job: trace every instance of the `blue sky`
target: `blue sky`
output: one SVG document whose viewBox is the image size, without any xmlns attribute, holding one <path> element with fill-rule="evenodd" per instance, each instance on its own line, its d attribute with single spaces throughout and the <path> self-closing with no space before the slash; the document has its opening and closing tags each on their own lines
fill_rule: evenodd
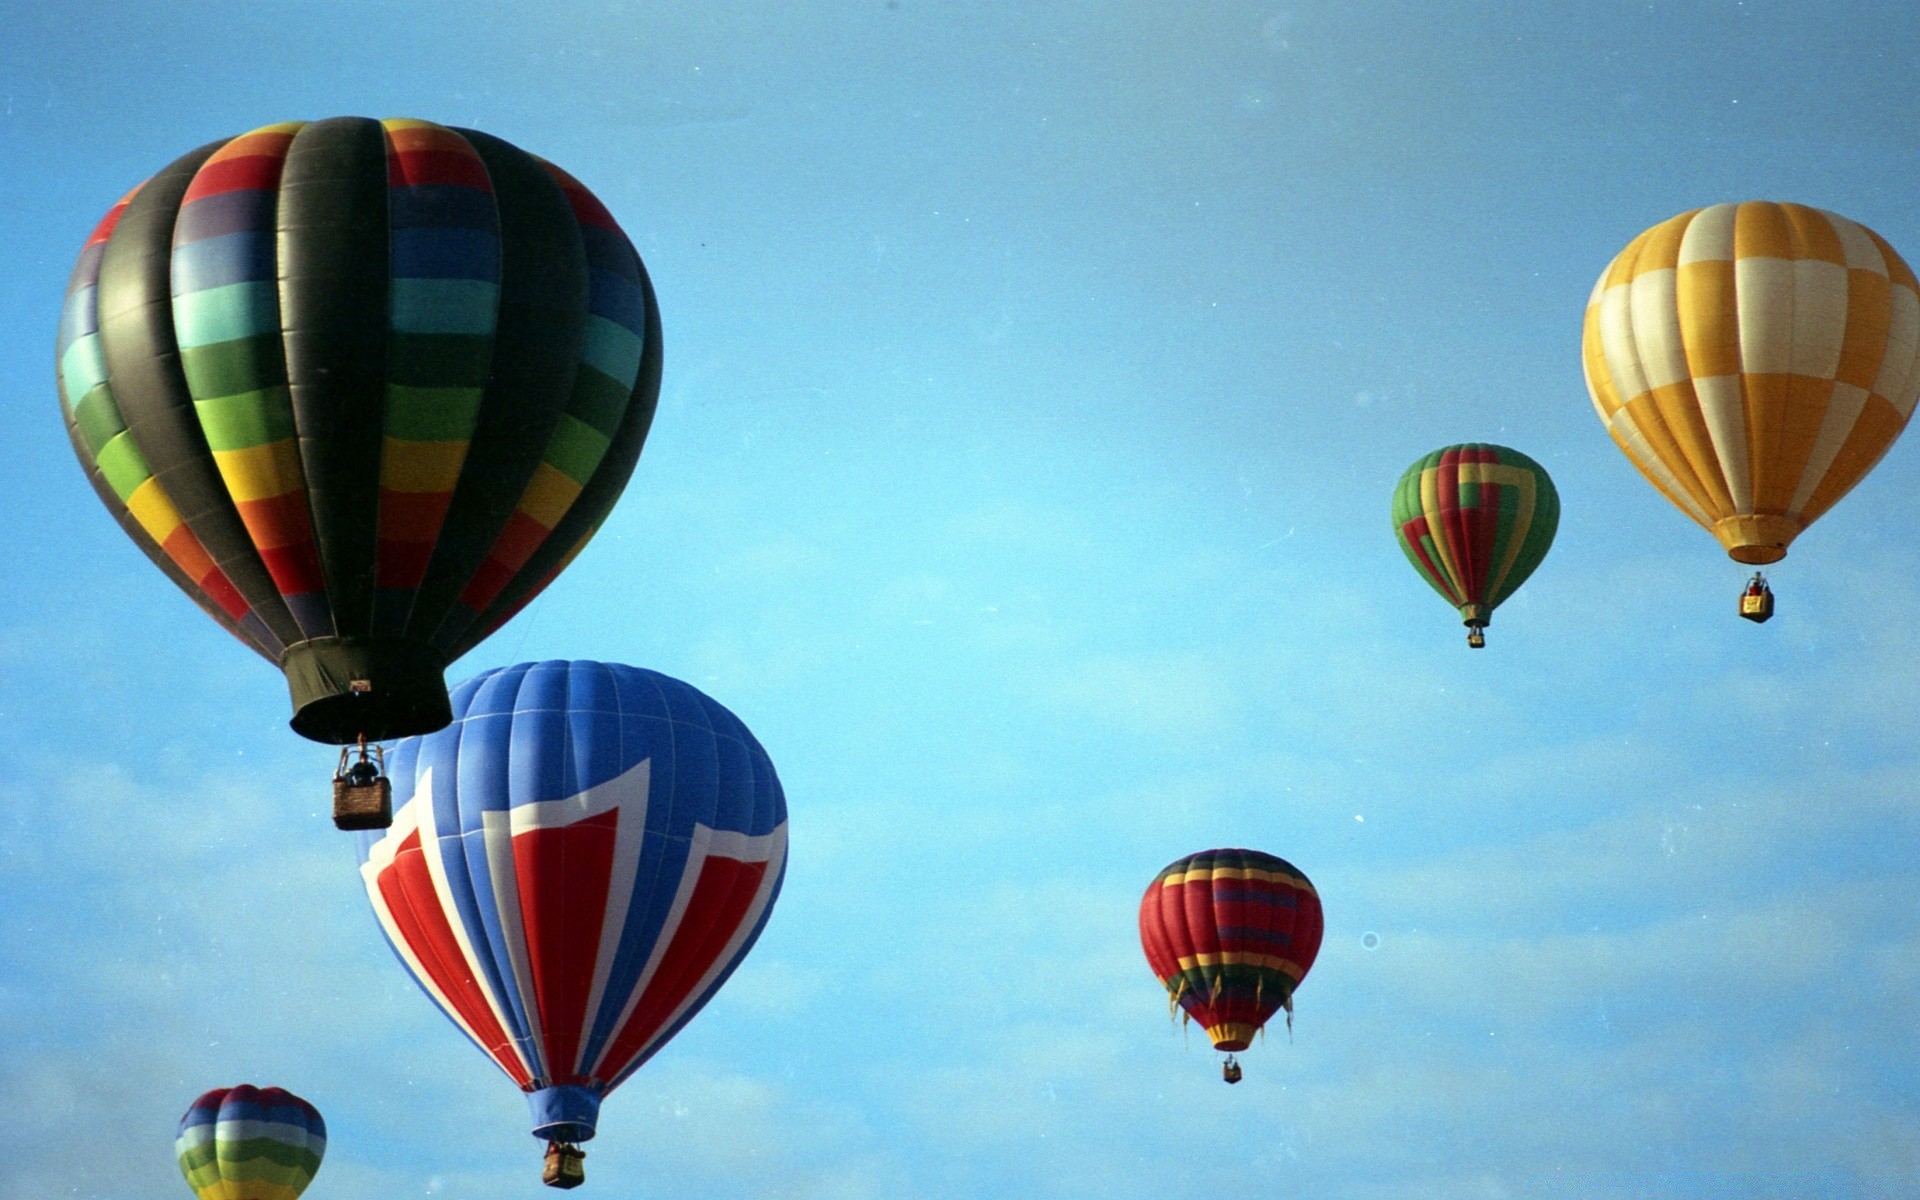
<svg viewBox="0 0 1920 1200">
<path fill-rule="evenodd" d="M 521 1097 L 412 987 L 383 946 L 322 790 L 332 754 L 287 732 L 284 683 L 169 588 L 98 507 L 61 434 L 50 361 L 62 285 L 86 231 L 125 189 L 191 146 L 285 118 L 409 115 L 486 129 L 565 166 L 602 197 L 635 240 L 658 288 L 667 344 L 661 408 L 637 475 L 597 542 L 539 602 L 449 673 L 550 656 L 622 660 L 687 678 L 746 719 L 781 769 L 793 815 L 787 890 L 748 965 L 671 1047 L 610 1099 L 587 1165 L 599 1193 L 937 1200 L 985 1195 L 1230 1200 L 1288 1192 L 1378 1200 L 1472 1197 L 1901 1197 L 1920 1194 L 1920 1062 L 1910 1030 L 1920 991 L 1920 549 L 1905 532 L 1920 462 L 1903 443 L 1775 571 L 1781 615 L 1759 628 L 1732 616 L 1742 571 L 1645 484 L 1604 435 L 1579 374 L 1579 316 L 1598 271 L 1641 228 L 1703 203 L 1767 197 L 1834 208 L 1920 258 L 1920 10 L 1904 3 L 1474 4 L 796 3 L 0 4 L 0 504 L 0 1198 L 185 1196 L 170 1159 L 173 1122 L 200 1091 L 245 1080 L 293 1088 L 325 1111 L 334 1136 L 314 1200 L 383 1195 L 492 1200 L 541 1194 Z M 1315 879 L 1328 911 L 1327 945 L 1284 1031 L 1247 1054 L 1247 1082 L 1222 1088 L 1203 1039 L 1171 1025 L 1132 928 L 1140 889 L 1177 855 L 1236 843 L 1285 855 Z M 1515 444 L 1551 470 L 1565 505 L 1557 546 L 1476 652 L 1394 547 L 1386 522 L 1392 481 L 1421 452 L 1465 439 Z"/>
</svg>

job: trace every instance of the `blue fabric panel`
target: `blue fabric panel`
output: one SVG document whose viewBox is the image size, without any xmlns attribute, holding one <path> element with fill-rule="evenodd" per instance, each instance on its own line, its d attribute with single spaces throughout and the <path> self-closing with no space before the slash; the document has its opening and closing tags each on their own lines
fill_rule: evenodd
<svg viewBox="0 0 1920 1200">
<path fill-rule="evenodd" d="M 464 185 L 414 185 L 388 189 L 390 226 L 396 233 L 403 229 L 426 227 L 464 227 L 482 230 L 498 229 L 498 216 L 493 196 Z"/>
<path fill-rule="evenodd" d="M 182 207 L 177 216 L 173 238 L 175 247 L 240 232 L 272 230 L 277 227 L 278 189 L 244 189 L 205 196 Z"/>
<path fill-rule="evenodd" d="M 176 296 L 235 283 L 272 280 L 277 272 L 276 240 L 273 232 L 234 233 L 177 246 L 173 253 L 171 270 L 172 294 Z"/>
<path fill-rule="evenodd" d="M 463 226 L 394 228 L 390 240 L 390 273 L 393 278 L 457 278 L 498 283 L 500 275 L 500 247 L 498 235 L 492 229 Z"/>
</svg>

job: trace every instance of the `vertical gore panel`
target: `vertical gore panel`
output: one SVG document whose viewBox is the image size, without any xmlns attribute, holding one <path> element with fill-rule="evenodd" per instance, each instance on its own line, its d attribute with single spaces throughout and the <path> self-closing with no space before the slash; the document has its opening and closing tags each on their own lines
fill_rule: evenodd
<svg viewBox="0 0 1920 1200">
<path fill-rule="evenodd" d="M 388 285 L 386 143 L 381 124 L 365 118 L 336 118 L 307 124 L 295 138 L 283 171 L 277 222 L 283 335 L 290 392 L 315 535 L 337 633 L 349 636 L 370 633 L 386 368 Z"/>
<path fill-rule="evenodd" d="M 589 279 L 582 236 L 564 191 L 535 158 L 500 140 L 478 131 L 458 129 L 482 159 L 494 187 L 501 227 L 501 288 L 491 374 L 453 499 L 409 620 L 408 635 L 430 639 L 485 558 L 527 488 L 568 402 L 589 312 Z"/>
<path fill-rule="evenodd" d="M 175 339 L 171 289 L 171 264 L 174 223 L 182 197 L 198 169 L 223 143 L 214 143 L 183 156 L 153 178 L 135 195 L 109 241 L 102 261 L 98 295 L 99 332 L 106 369 L 131 436 L 189 528 L 275 636 L 288 645 L 303 637 L 256 551 L 214 461 L 185 379 Z"/>
<path fill-rule="evenodd" d="M 633 394 L 614 439 L 584 490 L 550 535 L 509 584 L 447 650 L 448 661 L 455 660 L 490 635 L 546 586 L 584 539 L 591 537 L 613 508 L 634 471 L 656 409 L 662 374 L 663 350 L 661 321 L 653 290 L 642 267 L 641 280 L 647 303 L 646 345 Z"/>
</svg>

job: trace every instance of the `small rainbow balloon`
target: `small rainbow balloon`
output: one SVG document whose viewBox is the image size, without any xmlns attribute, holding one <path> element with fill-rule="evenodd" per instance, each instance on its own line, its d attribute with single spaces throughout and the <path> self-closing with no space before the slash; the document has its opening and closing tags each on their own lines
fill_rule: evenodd
<svg viewBox="0 0 1920 1200">
<path fill-rule="evenodd" d="M 245 1085 L 209 1091 L 197 1099 L 182 1118 L 175 1148 L 184 1177 L 200 1200 L 293 1200 L 304 1192 L 319 1169 L 326 1145 L 325 1123 L 319 1112 L 303 1099 L 279 1088 L 260 1089 Z"/>
</svg>

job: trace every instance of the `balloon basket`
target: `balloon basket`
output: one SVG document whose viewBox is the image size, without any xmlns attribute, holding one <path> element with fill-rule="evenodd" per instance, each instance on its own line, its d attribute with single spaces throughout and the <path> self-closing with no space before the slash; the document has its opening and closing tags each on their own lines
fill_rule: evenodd
<svg viewBox="0 0 1920 1200">
<path fill-rule="evenodd" d="M 1243 1077 L 1243 1070 L 1233 1055 L 1229 1054 L 1222 1065 L 1222 1079 L 1229 1085 L 1239 1083 Z"/>
<path fill-rule="evenodd" d="M 343 831 L 388 829 L 392 822 L 391 783 L 384 773 L 384 751 L 378 746 L 368 747 L 363 738 L 359 744 L 359 760 L 349 764 L 351 748 L 343 747 L 333 780 L 334 825 Z"/>
<path fill-rule="evenodd" d="M 1478 649 L 1486 647 L 1486 640 L 1483 625 L 1470 625 L 1467 634 L 1467 643 L 1470 648 Z"/>
<path fill-rule="evenodd" d="M 584 1164 L 585 1152 L 576 1146 L 557 1142 L 548 1144 L 541 1181 L 547 1186 L 564 1189 L 580 1186 L 585 1180 Z"/>
<path fill-rule="evenodd" d="M 1742 618 L 1758 623 L 1764 623 L 1774 615 L 1775 605 L 1774 597 L 1762 573 L 1756 572 L 1741 595 L 1739 603 L 1739 614 Z"/>
</svg>

